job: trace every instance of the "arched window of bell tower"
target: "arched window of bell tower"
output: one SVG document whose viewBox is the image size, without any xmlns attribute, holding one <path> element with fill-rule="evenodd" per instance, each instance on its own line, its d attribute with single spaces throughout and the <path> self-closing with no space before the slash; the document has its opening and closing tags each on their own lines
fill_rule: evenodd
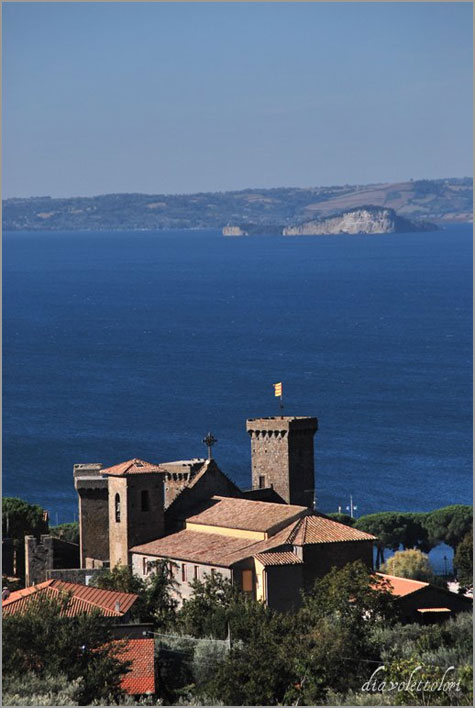
<svg viewBox="0 0 475 708">
<path fill-rule="evenodd" d="M 115 520 L 116 522 L 120 522 L 121 515 L 120 502 L 120 495 L 116 492 L 115 499 Z"/>
</svg>

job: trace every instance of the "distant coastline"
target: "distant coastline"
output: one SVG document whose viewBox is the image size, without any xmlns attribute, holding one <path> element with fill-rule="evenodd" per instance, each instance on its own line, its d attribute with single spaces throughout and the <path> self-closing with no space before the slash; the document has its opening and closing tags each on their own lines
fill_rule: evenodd
<svg viewBox="0 0 475 708">
<path fill-rule="evenodd" d="M 473 178 L 448 178 L 436 180 L 421 180 L 398 183 L 300 188 L 248 189 L 242 191 L 180 195 L 115 194 L 86 197 L 56 198 L 47 197 L 13 198 L 3 200 L 3 229 L 7 231 L 114 231 L 196 229 L 223 229 L 238 226 L 243 232 L 258 229 L 259 233 L 270 234 L 277 230 L 291 229 L 303 224 L 318 222 L 346 213 L 352 213 L 368 205 L 372 208 L 392 210 L 399 217 L 417 224 L 426 221 L 437 224 L 447 224 L 473 222 Z"/>
</svg>

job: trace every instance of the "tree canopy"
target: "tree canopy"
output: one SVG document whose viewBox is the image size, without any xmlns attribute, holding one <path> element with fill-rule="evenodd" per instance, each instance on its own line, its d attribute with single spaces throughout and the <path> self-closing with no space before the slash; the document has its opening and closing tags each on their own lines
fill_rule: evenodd
<svg viewBox="0 0 475 708">
<path fill-rule="evenodd" d="M 424 513 L 381 512 L 360 517 L 354 525 L 358 529 L 377 536 L 383 546 L 395 551 L 401 546 L 405 549 L 410 548 L 420 548 L 426 550 L 430 550 L 427 530 L 424 525 Z"/>
<path fill-rule="evenodd" d="M 328 514 L 326 515 L 333 520 L 346 525 L 353 526 L 355 525 L 356 519 L 353 517 L 347 514 L 337 512 Z"/>
<path fill-rule="evenodd" d="M 427 529 L 430 541 L 434 546 L 438 543 L 443 542 L 452 547 L 455 551 L 457 546 L 472 527 L 473 523 L 473 507 L 466 505 L 450 505 L 428 513 L 424 522 Z"/>
<path fill-rule="evenodd" d="M 472 526 L 473 520 L 473 510 L 471 506 L 465 505 L 453 505 L 429 512 L 382 512 L 363 516 L 356 520 L 355 527 L 378 537 L 381 551 L 377 559 L 384 561 L 383 549 L 387 548 L 396 551 L 400 549 L 418 549 L 426 553 L 440 543 L 445 543 L 455 549 Z"/>
<path fill-rule="evenodd" d="M 57 599 L 40 594 L 32 600 L 24 611 L 3 617 L 3 671 L 5 676 L 19 679 L 30 671 L 40 677 L 65 675 L 70 682 L 82 678 L 77 697 L 79 705 L 89 705 L 94 699 L 121 696 L 120 682 L 129 665 L 117 657 L 121 644 L 111 641 L 110 629 L 99 611 L 89 614 L 83 613 L 73 617 L 66 616 L 66 610 L 70 602 L 70 595 Z"/>
<path fill-rule="evenodd" d="M 382 572 L 399 577 L 428 582 L 432 582 L 435 576 L 427 555 L 416 549 L 410 549 L 402 551 L 398 551 L 390 558 L 386 562 L 382 568 Z"/>
<path fill-rule="evenodd" d="M 79 522 L 69 522 L 53 526 L 49 530 L 50 534 L 65 541 L 72 543 L 79 544 Z"/>
<path fill-rule="evenodd" d="M 471 529 L 458 545 L 454 557 L 454 566 L 456 570 L 457 579 L 462 587 L 467 588 L 473 586 L 473 532 Z"/>
<path fill-rule="evenodd" d="M 11 497 L 5 497 L 2 501 L 2 532 L 4 536 L 23 542 L 25 535 L 33 535 L 37 536 L 48 533 L 48 523 L 44 516 L 44 511 L 39 505 L 31 504 L 19 498 Z"/>
<path fill-rule="evenodd" d="M 151 622 L 157 627 L 165 627 L 174 621 L 177 602 L 172 593 L 175 582 L 166 561 L 156 563 L 154 571 L 144 580 L 134 574 L 129 566 L 118 565 L 95 576 L 91 581 L 92 586 L 104 589 L 137 594 L 139 598 L 131 609 L 133 617 L 143 622 Z"/>
</svg>

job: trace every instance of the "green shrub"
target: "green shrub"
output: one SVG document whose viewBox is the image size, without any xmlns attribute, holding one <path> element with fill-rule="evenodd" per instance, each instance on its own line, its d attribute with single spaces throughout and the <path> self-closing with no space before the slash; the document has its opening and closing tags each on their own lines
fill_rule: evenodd
<svg viewBox="0 0 475 708">
<path fill-rule="evenodd" d="M 382 572 L 402 578 L 408 578 L 421 581 L 429 582 L 433 581 L 435 576 L 427 555 L 416 549 L 408 549 L 410 550 L 398 551 L 390 558 L 386 562 L 381 568 Z"/>
<path fill-rule="evenodd" d="M 58 525 L 50 527 L 49 532 L 52 536 L 56 537 L 68 542 L 72 543 L 79 544 L 79 522 L 69 522 Z"/>
</svg>

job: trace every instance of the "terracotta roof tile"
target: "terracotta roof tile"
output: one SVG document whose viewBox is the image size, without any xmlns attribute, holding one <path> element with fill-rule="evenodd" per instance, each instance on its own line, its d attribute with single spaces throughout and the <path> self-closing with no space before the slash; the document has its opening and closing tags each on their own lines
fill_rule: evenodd
<svg viewBox="0 0 475 708">
<path fill-rule="evenodd" d="M 375 536 L 358 530 L 350 526 L 337 522 L 322 515 L 315 514 L 311 514 L 296 522 L 293 528 L 289 533 L 288 542 L 297 545 L 353 541 L 370 541 L 377 540 Z"/>
<path fill-rule="evenodd" d="M 214 496 L 209 501 L 208 507 L 199 513 L 188 518 L 186 522 L 213 526 L 271 533 L 275 528 L 291 522 L 308 511 L 306 507 L 300 506 L 267 502 L 260 502 L 248 499 Z"/>
<path fill-rule="evenodd" d="M 381 573 L 376 573 L 376 575 L 389 582 L 388 590 L 394 595 L 400 597 L 416 592 L 424 588 L 430 586 L 428 582 L 419 581 L 395 576 Z"/>
<path fill-rule="evenodd" d="M 155 693 L 155 672 L 154 649 L 154 638 L 145 638 L 143 639 L 129 639 L 124 647 L 118 654 L 118 658 L 124 661 L 130 661 L 131 665 L 128 672 L 123 677 L 121 681 L 121 686 L 128 695 L 151 694 Z"/>
<path fill-rule="evenodd" d="M 74 616 L 83 612 L 91 612 L 97 608 L 106 616 L 113 616 L 120 617 L 127 613 L 138 598 L 136 594 L 104 590 L 74 583 L 51 579 L 42 583 L 20 590 L 11 593 L 9 597 L 2 602 L 2 612 L 4 616 L 25 610 L 38 594 L 45 593 L 51 597 L 60 597 L 62 593 L 72 594 L 71 600 L 66 612 L 66 616 Z"/>
<path fill-rule="evenodd" d="M 281 546 L 297 545 L 296 546 L 313 544 L 355 541 L 371 541 L 376 540 L 374 536 L 332 520 L 323 515 L 315 514 L 308 514 L 285 527 L 267 540 L 262 542 L 261 550 L 269 550 Z"/>
<path fill-rule="evenodd" d="M 165 473 L 166 471 L 159 465 L 142 460 L 138 458 L 135 458 L 101 470 L 101 474 L 116 476 L 121 476 L 134 474 L 155 473 Z"/>
<path fill-rule="evenodd" d="M 133 552 L 151 556 L 228 567 L 241 560 L 275 549 L 292 553 L 286 546 L 355 541 L 372 541 L 375 537 L 334 521 L 323 516 L 308 515 L 294 521 L 290 520 L 289 525 L 262 541 L 186 529 L 145 544 L 138 545 L 130 549 Z M 245 502 L 256 507 L 269 506 L 283 507 L 289 509 L 288 505 L 272 504 L 254 501 L 218 497 L 220 501 Z M 242 528 L 241 521 L 235 521 L 233 526 L 229 518 L 229 528 Z M 226 514 L 234 505 L 226 504 Z M 202 516 L 203 512 L 187 520 Z M 300 509 L 304 507 L 290 507 Z"/>
<path fill-rule="evenodd" d="M 254 556 L 263 566 L 278 566 L 303 564 L 303 560 L 298 557 L 297 555 L 289 551 L 283 551 L 279 552 L 268 552 L 255 554 Z"/>
<path fill-rule="evenodd" d="M 253 549 L 259 547 L 259 543 L 252 539 L 227 536 L 221 534 L 203 533 L 186 529 L 145 544 L 138 545 L 130 549 L 131 552 L 171 559 L 228 567 L 240 559 L 249 557 L 253 555 Z"/>
</svg>

